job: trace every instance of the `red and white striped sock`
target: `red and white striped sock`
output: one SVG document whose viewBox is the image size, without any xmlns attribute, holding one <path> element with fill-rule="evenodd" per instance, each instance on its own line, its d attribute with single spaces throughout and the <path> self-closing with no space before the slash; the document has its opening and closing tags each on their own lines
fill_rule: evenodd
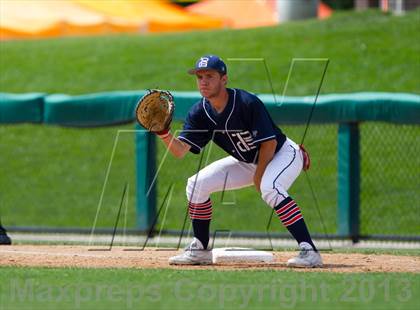
<svg viewBox="0 0 420 310">
<path fill-rule="evenodd" d="M 303 218 L 299 208 L 294 200 L 293 200 L 290 196 L 285 199 L 277 206 L 274 208 L 276 213 L 281 221 L 285 227 L 287 227 L 293 224 Z"/>
<path fill-rule="evenodd" d="M 290 196 L 285 199 L 277 206 L 274 209 L 279 218 L 283 224 L 289 231 L 299 244 L 302 242 L 308 242 L 316 252 L 317 250 L 311 238 L 308 230 L 300 210 L 298 206 L 294 200 Z"/>
<path fill-rule="evenodd" d="M 191 219 L 211 220 L 212 214 L 212 204 L 209 198 L 206 202 L 200 203 L 195 203 L 189 202 L 189 214 Z"/>
<path fill-rule="evenodd" d="M 200 240 L 206 250 L 209 242 L 209 231 L 210 223 L 212 215 L 212 204 L 210 198 L 206 202 L 202 203 L 189 203 L 189 214 L 192 221 L 193 228 L 195 237 Z"/>
</svg>

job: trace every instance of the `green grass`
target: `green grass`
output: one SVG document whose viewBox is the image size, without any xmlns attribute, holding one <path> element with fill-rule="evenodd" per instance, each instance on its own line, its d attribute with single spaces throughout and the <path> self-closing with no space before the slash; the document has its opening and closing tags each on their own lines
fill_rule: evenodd
<svg viewBox="0 0 420 310">
<path fill-rule="evenodd" d="M 19 41 L 1 42 L 0 47 L 0 92 L 28 92 L 39 91 L 51 93 L 67 93 L 74 94 L 108 90 L 124 90 L 149 88 L 158 86 L 173 90 L 192 90 L 195 82 L 186 73 L 198 56 L 207 53 L 215 53 L 225 58 L 236 57 L 264 57 L 269 65 L 276 92 L 281 93 L 285 83 L 292 57 L 326 57 L 331 60 L 322 93 L 371 91 L 420 92 L 418 81 L 420 42 L 416 40 L 419 28 L 418 22 L 420 11 L 416 10 L 401 18 L 374 11 L 359 13 L 341 13 L 325 21 L 312 20 L 285 24 L 280 26 L 245 30 L 226 30 L 145 36 L 123 35 L 103 37 L 54 39 L 35 41 Z M 228 61 L 231 84 L 257 92 L 270 92 L 262 62 L 238 62 Z M 289 94 L 312 94 L 322 66 L 311 66 L 306 63 L 297 67 L 289 86 Z"/>
<path fill-rule="evenodd" d="M 389 255 L 410 256 L 420 256 L 420 249 L 406 249 L 378 248 L 365 248 L 367 249 L 359 248 L 340 248 L 338 249 L 333 249 L 334 253 L 358 253 L 380 255 L 384 254 Z"/>
<path fill-rule="evenodd" d="M 2 152 L 0 159 L 2 170 L 0 181 L 1 194 L 0 199 L 0 207 L 5 225 L 72 227 L 91 227 L 101 193 L 116 134 L 116 128 L 111 127 L 94 129 L 76 129 L 35 125 L 0 126 L 0 134 L 3 145 L 9 145 Z M 103 198 L 105 210 L 110 205 L 117 213 L 120 198 L 125 181 L 131 181 L 130 186 L 134 185 L 134 137 L 126 135 L 121 135 L 113 163 L 109 186 Z M 132 206 L 129 210 L 130 226 L 134 223 L 133 215 L 135 211 Z M 133 186 L 129 189 L 131 206 L 135 192 Z M 106 224 L 112 226 L 112 221 Z"/>
<path fill-rule="evenodd" d="M 0 283 L 0 306 L 4 309 L 159 309 L 197 309 L 277 309 L 281 308 L 318 309 L 415 309 L 420 301 L 418 293 L 420 278 L 418 274 L 375 273 L 363 274 L 311 273 L 267 271 L 229 271 L 217 272 L 210 270 L 171 270 L 165 269 L 155 270 L 93 269 L 17 268 L 0 268 L 3 279 Z"/>
<path fill-rule="evenodd" d="M 105 128 L 84 130 L 33 125 L 0 127 L 0 133 L 5 144 L 11 146 L 2 150 L 3 173 L 0 179 L 2 220 L 7 225 L 69 227 L 81 227 L 90 228 L 94 220 L 109 162 L 117 128 Z M 395 150 L 386 157 L 373 155 L 396 146 L 374 143 L 362 143 L 362 174 L 366 171 L 363 182 L 369 182 L 365 187 L 362 182 L 362 233 L 418 234 L 418 205 L 415 201 L 415 192 L 419 182 L 413 173 L 420 163 L 414 149 L 408 149 L 401 155 Z M 336 125 L 323 126 L 313 125 L 306 143 L 311 151 L 313 164 L 310 175 L 321 210 L 322 222 L 314 205 L 312 196 L 304 175 L 299 177 L 290 192 L 300 204 L 311 231 L 321 233 L 325 232 L 322 226 L 324 222 L 328 233 L 335 233 L 337 225 L 336 214 L 337 192 L 336 173 Z M 130 183 L 127 213 L 124 209 L 119 226 L 135 227 L 135 203 L 134 138 L 132 133 L 121 133 L 105 190 L 97 223 L 98 227 L 113 227 L 124 183 Z M 265 231 L 271 210 L 263 203 L 253 187 L 224 194 L 223 199 L 220 192 L 212 196 L 215 206 L 212 230 L 221 229 L 257 231 Z M 160 228 L 181 230 L 186 208 L 185 185 L 187 177 L 193 175 L 199 163 L 199 157 L 189 154 L 185 160 L 179 161 L 169 156 L 163 163 L 158 179 L 158 205 L 160 205 L 170 184 L 174 184 L 174 192 L 166 216 L 160 216 Z M 293 138 L 301 136 L 303 130 L 301 126 L 288 126 L 285 131 Z M 399 181 L 399 193 L 390 193 L 393 177 L 400 172 Z M 275 232 L 286 232 L 274 217 L 269 231 Z M 397 156 L 404 156 L 402 164 L 389 166 L 384 170 L 390 157 L 397 161 Z M 396 130 L 395 125 L 380 125 L 381 131 L 392 135 Z M 214 147 L 209 157 L 209 163 L 224 155 Z M 362 128 L 362 142 L 364 133 L 369 133 L 379 125 L 365 124 Z M 164 149 L 159 142 L 158 164 L 163 159 Z M 401 135 L 408 143 L 415 133 Z M 396 222 L 392 220 L 398 213 L 401 218 Z M 16 140 L 20 140 L 22 144 L 13 146 Z M 119 129 L 133 128 L 129 125 Z M 392 205 L 399 205 L 397 211 Z M 419 137 L 419 128 L 415 128 Z"/>
<path fill-rule="evenodd" d="M 142 36 L 125 35 L 102 37 L 0 42 L 0 92 L 40 92 L 77 94 L 108 90 L 129 90 L 159 87 L 174 90 L 194 90 L 194 81 L 185 72 L 199 55 L 211 52 L 225 57 L 264 57 L 269 65 L 276 93 L 282 93 L 292 57 L 328 57 L 330 64 L 322 92 L 388 91 L 420 93 L 419 72 L 420 42 L 416 39 L 419 28 L 419 9 L 402 17 L 387 15 L 376 11 L 341 13 L 326 21 L 311 20 L 286 24 L 281 26 L 238 31 L 230 30 Z M 25 124 L 0 127 L 0 212 L 4 225 L 71 227 L 88 227 L 92 225 L 100 198 L 117 129 L 132 129 L 132 125 L 91 129 L 77 129 Z M 419 127 L 368 123 L 362 125 L 362 233 L 418 234 L 420 206 L 417 192 L 420 187 L 418 147 Z M 333 125 L 312 125 L 305 142 L 312 155 L 313 167 L 310 174 L 328 233 L 336 233 L 337 175 L 337 127 Z M 125 133 L 120 136 L 103 198 L 97 226 L 112 227 L 124 183 L 130 182 L 128 208 L 123 215 L 124 222 L 132 228 L 135 224 L 135 179 L 133 134 Z M 225 194 L 216 194 L 212 197 L 215 203 L 213 229 L 251 230 L 264 231 L 271 211 L 261 200 L 253 188 Z M 199 158 L 189 154 L 183 162 L 170 158 L 164 162 L 159 181 L 159 203 L 171 183 L 176 187 L 166 218 L 160 220 L 160 226 L 167 229 L 181 229 L 185 210 L 185 179 L 195 173 Z M 230 85 L 256 92 L 270 92 L 262 62 L 229 62 Z M 317 63 L 299 63 L 292 74 L 286 95 L 305 95 L 314 93 L 321 68 Z M 323 227 L 305 179 L 301 176 L 290 191 L 301 206 L 311 231 L 323 233 Z M 299 142 L 304 130 L 303 126 L 281 126 L 289 136 Z M 224 156 L 219 150 L 209 155 L 210 161 Z M 285 231 L 275 219 L 271 231 Z M 164 150 L 159 144 L 158 163 L 163 158 Z M 401 152 L 394 141 L 409 146 Z"/>
</svg>

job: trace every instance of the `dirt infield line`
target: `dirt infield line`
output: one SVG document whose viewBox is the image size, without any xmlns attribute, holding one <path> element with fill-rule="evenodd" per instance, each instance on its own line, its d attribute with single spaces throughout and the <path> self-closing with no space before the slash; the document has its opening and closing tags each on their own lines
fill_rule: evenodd
<svg viewBox="0 0 420 310">
<path fill-rule="evenodd" d="M 109 251 L 103 247 L 69 246 L 24 245 L 0 247 L 0 266 L 35 267 L 66 267 L 99 268 L 164 268 L 201 270 L 205 269 L 216 270 L 257 270 L 261 269 L 290 270 L 286 265 L 287 259 L 295 255 L 295 252 L 274 252 L 275 261 L 271 263 L 252 263 L 218 264 L 207 266 L 169 266 L 168 258 L 180 252 L 172 249 L 165 249 L 147 248 L 142 251 L 138 248 L 116 247 Z M 335 272 L 342 273 L 367 272 L 403 272 L 420 273 L 420 256 L 406 256 L 351 253 L 344 254 L 336 253 L 323 253 L 324 268 L 302 269 L 294 269 L 301 271 Z"/>
<path fill-rule="evenodd" d="M 361 240 L 354 245 L 351 240 L 336 240 L 314 239 L 318 248 L 323 249 L 335 249 L 342 248 L 349 249 L 349 248 L 362 249 L 420 249 L 420 242 L 410 241 L 390 241 L 368 240 Z M 54 244 L 67 244 L 90 245 L 91 236 L 86 234 L 52 233 L 19 233 L 13 232 L 8 234 L 14 242 L 31 244 L 35 243 Z M 296 240 L 291 239 L 275 239 L 271 240 L 271 245 L 268 239 L 258 238 L 228 238 L 221 236 L 215 242 L 215 247 L 225 247 L 229 246 L 246 247 L 257 247 L 266 248 L 272 246 L 278 250 L 287 248 L 292 249 L 297 248 Z M 125 246 L 142 246 L 145 242 L 145 236 L 120 235 L 116 235 L 113 243 Z M 159 242 L 168 246 L 177 246 L 180 237 L 163 235 L 159 237 L 151 237 L 146 244 L 150 247 L 156 246 Z M 109 245 L 113 235 L 93 235 L 92 242 L 93 245 Z M 190 243 L 191 239 L 188 235 L 182 239 L 181 246 L 184 247 Z"/>
</svg>

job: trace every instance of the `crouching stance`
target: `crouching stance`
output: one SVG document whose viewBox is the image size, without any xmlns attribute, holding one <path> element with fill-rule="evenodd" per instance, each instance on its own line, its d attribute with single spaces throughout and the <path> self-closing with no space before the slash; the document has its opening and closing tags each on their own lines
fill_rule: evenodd
<svg viewBox="0 0 420 310">
<path fill-rule="evenodd" d="M 212 163 L 188 179 L 186 190 L 189 212 L 195 237 L 183 254 L 169 258 L 170 264 L 212 264 L 212 251 L 208 250 L 209 238 L 209 229 L 212 216 L 212 203 L 209 196 L 213 193 L 224 190 L 233 190 L 254 185 L 264 201 L 274 210 L 282 223 L 296 240 L 301 250 L 298 256 L 289 260 L 287 265 L 297 267 L 313 267 L 322 265 L 322 260 L 311 238 L 298 205 L 287 191 L 303 169 L 308 165 L 306 152 L 294 142 L 285 136 L 274 123 L 262 102 L 254 95 L 243 90 L 227 88 L 227 69 L 225 63 L 218 56 L 210 55 L 200 58 L 188 73 L 196 75 L 198 88 L 203 98 L 190 109 L 181 133 L 176 139 L 168 130 L 158 134 L 174 156 L 181 158 L 189 151 L 198 154 L 205 146 L 211 140 L 225 151 L 229 156 Z"/>
</svg>

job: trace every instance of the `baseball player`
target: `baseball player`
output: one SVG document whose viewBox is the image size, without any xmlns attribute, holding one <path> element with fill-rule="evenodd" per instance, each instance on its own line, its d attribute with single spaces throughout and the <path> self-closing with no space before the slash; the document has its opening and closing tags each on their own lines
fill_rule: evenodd
<svg viewBox="0 0 420 310">
<path fill-rule="evenodd" d="M 182 158 L 188 151 L 198 155 L 210 140 L 223 149 L 229 156 L 214 162 L 188 179 L 186 190 L 190 218 L 193 226 L 194 238 L 183 254 L 169 258 L 169 263 L 182 265 L 212 264 L 212 252 L 208 249 L 209 239 L 209 228 L 212 215 L 212 203 L 209 196 L 215 192 L 242 188 L 254 185 L 264 201 L 274 210 L 282 223 L 296 240 L 301 250 L 298 256 L 288 260 L 288 266 L 301 267 L 314 267 L 322 265 L 322 259 L 311 238 L 300 210 L 297 204 L 287 191 L 308 163 L 307 153 L 285 135 L 274 123 L 262 102 L 254 95 L 241 89 L 227 88 L 228 77 L 226 64 L 216 55 L 206 55 L 199 59 L 189 73 L 196 76 L 197 86 L 202 96 L 201 100 L 191 107 L 185 121 L 183 130 L 178 137 L 174 137 L 168 129 L 157 134 L 175 157 Z"/>
<path fill-rule="evenodd" d="M 6 230 L 2 225 L 0 221 L 0 245 L 10 245 L 12 243 L 10 238 L 7 234 Z"/>
</svg>

